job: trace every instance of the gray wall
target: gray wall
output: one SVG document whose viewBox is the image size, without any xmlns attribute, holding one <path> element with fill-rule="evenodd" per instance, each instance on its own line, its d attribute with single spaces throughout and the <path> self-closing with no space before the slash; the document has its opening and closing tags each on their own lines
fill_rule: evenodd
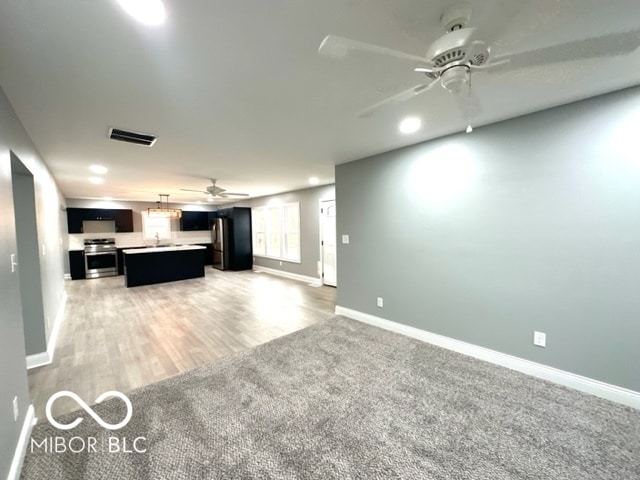
<svg viewBox="0 0 640 480">
<path fill-rule="evenodd" d="M 45 326 L 41 279 L 39 247 L 35 203 L 34 180 L 20 161 L 15 156 L 12 160 L 12 181 L 15 216 L 16 236 L 20 269 L 19 270 L 22 309 L 26 351 L 27 355 L 36 354 L 46 351 L 46 330 Z"/>
<path fill-rule="evenodd" d="M 319 209 L 321 200 L 335 199 L 335 185 L 329 185 L 299 190 L 277 195 L 262 197 L 235 204 L 237 206 L 259 207 L 264 206 L 271 202 L 285 203 L 300 202 L 301 263 L 283 261 L 281 266 L 280 261 L 262 257 L 254 257 L 254 265 L 279 270 L 286 272 L 310 277 L 319 278 L 318 264 L 320 260 L 319 229 Z M 337 203 L 337 210 L 341 207 Z"/>
<path fill-rule="evenodd" d="M 17 248 L 11 173 L 11 151 L 17 156 L 34 177 L 35 200 L 40 261 L 40 270 L 45 321 L 45 331 L 48 339 L 58 310 L 64 297 L 63 264 L 63 231 L 60 227 L 60 209 L 64 204 L 64 200 L 52 177 L 3 93 L 0 89 L 0 312 L 0 478 L 6 478 L 29 403 L 25 357 L 25 343 L 20 298 L 19 273 L 10 273 L 9 255 L 17 252 Z M 12 402 L 14 395 L 18 395 L 20 414 L 17 422 L 13 421 Z"/>
<path fill-rule="evenodd" d="M 634 390 L 640 392 L 640 293 L 640 152 L 637 145 L 637 129 L 640 124 L 640 88 L 634 88 L 481 128 L 468 135 L 463 133 L 338 166 L 336 172 L 338 235 L 350 234 L 350 245 L 338 245 L 338 305 Z M 547 333 L 547 348 L 532 346 L 533 330 Z M 376 296 L 384 297 L 384 309 L 376 308 Z"/>
</svg>

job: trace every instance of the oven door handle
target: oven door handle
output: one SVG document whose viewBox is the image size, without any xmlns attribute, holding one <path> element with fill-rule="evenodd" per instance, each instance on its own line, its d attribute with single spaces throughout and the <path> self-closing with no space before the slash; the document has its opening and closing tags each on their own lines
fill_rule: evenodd
<svg viewBox="0 0 640 480">
<path fill-rule="evenodd" d="M 89 255 L 93 256 L 94 255 L 115 255 L 118 253 L 114 251 L 109 251 L 111 252 L 85 252 L 85 255 Z"/>
</svg>

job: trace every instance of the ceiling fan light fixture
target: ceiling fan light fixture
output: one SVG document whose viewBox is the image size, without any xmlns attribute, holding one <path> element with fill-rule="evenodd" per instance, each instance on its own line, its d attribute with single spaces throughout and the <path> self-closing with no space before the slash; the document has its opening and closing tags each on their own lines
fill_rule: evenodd
<svg viewBox="0 0 640 480">
<path fill-rule="evenodd" d="M 417 132 L 422 127 L 422 122 L 420 118 L 416 117 L 408 117 L 403 119 L 399 125 L 399 131 L 404 134 L 411 134 Z"/>
<path fill-rule="evenodd" d="M 469 67 L 465 65 L 458 65 L 449 68 L 441 73 L 441 86 L 452 94 L 459 94 L 469 83 Z"/>
</svg>

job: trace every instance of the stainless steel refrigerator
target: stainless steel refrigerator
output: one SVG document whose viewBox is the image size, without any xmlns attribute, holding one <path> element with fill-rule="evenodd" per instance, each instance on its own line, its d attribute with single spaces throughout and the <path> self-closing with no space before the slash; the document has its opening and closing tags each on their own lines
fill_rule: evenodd
<svg viewBox="0 0 640 480">
<path fill-rule="evenodd" d="M 212 220 L 212 239 L 213 261 L 213 267 L 221 270 L 225 270 L 229 269 L 229 223 L 227 218 L 216 218 Z"/>
</svg>

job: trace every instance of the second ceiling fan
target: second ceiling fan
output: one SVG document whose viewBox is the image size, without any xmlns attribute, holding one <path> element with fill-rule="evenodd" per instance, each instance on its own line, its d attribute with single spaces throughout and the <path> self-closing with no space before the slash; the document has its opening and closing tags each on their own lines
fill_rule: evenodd
<svg viewBox="0 0 640 480">
<path fill-rule="evenodd" d="M 216 179 L 211 179 L 211 185 L 207 186 L 205 190 L 181 189 L 182 191 L 195 192 L 207 194 L 213 197 L 223 198 L 232 197 L 247 197 L 250 195 L 246 193 L 238 193 L 228 192 L 227 190 L 216 185 Z"/>
</svg>

